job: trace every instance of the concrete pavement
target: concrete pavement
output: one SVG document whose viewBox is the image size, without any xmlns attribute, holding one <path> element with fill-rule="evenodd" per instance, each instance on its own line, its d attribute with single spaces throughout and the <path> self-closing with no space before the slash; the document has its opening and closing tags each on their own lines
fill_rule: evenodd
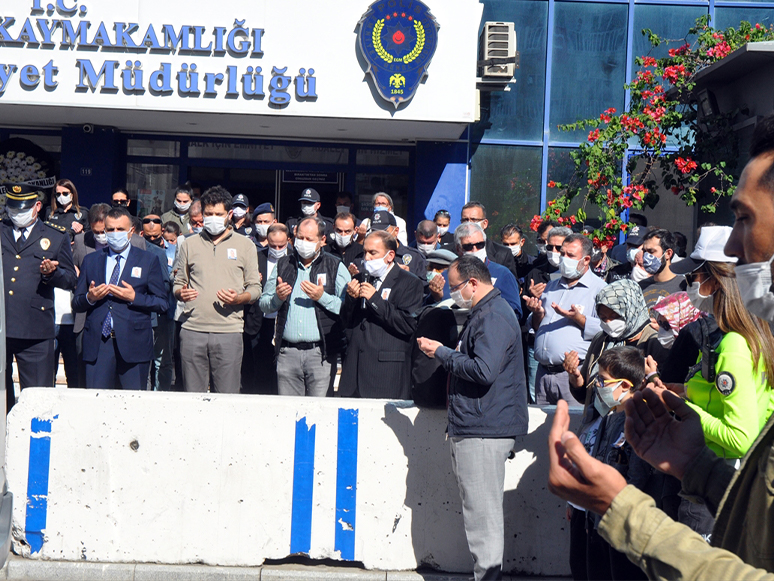
<svg viewBox="0 0 774 581">
<path fill-rule="evenodd" d="M 26 559 L 12 555 L 4 568 L 0 569 L 0 581 L 298 581 L 467 581 L 471 576 L 437 572 L 393 571 L 381 571 L 367 570 L 354 567 L 334 567 L 322 565 L 305 565 L 291 564 L 271 565 L 260 567 L 216 567 L 201 565 L 173 565 L 52 561 Z M 524 579 L 548 581 L 567 581 L 565 577 L 535 577 L 505 576 L 505 581 Z"/>
</svg>

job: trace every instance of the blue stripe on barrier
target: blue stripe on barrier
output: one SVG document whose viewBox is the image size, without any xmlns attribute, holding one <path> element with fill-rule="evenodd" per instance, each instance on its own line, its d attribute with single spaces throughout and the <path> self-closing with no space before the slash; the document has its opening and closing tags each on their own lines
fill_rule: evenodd
<svg viewBox="0 0 774 581">
<path fill-rule="evenodd" d="M 44 540 L 44 531 L 46 527 L 51 439 L 50 434 L 53 420 L 42 420 L 34 417 L 31 421 L 31 430 L 28 475 L 27 498 L 25 529 L 26 538 L 33 554 L 39 552 L 42 548 Z"/>
<path fill-rule="evenodd" d="M 311 529 L 313 497 L 315 438 L 316 425 L 308 427 L 306 417 L 296 421 L 294 461 L 291 531 L 290 554 L 308 554 L 311 546 Z"/>
<path fill-rule="evenodd" d="M 335 550 L 339 551 L 342 559 L 353 561 L 355 557 L 357 466 L 358 428 L 358 409 L 338 409 L 338 435 L 335 528 Z"/>
</svg>

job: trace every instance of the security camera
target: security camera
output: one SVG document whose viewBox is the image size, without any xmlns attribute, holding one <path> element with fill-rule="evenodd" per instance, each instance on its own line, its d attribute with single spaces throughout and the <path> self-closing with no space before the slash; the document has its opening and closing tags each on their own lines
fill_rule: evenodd
<svg viewBox="0 0 774 581">
<path fill-rule="evenodd" d="M 84 133 L 89 134 L 93 134 L 94 132 L 94 125 L 90 124 L 84 124 L 82 129 Z"/>
</svg>

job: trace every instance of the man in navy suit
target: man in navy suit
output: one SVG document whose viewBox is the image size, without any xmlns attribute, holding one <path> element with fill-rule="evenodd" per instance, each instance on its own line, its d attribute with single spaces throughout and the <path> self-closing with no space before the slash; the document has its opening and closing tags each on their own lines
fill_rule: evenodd
<svg viewBox="0 0 774 581">
<path fill-rule="evenodd" d="M 73 303 L 74 311 L 87 313 L 84 327 L 83 346 L 87 388 L 111 389 L 115 386 L 117 377 L 123 389 L 146 390 L 150 362 L 153 357 L 153 336 L 151 324 L 151 312 L 162 313 L 168 309 L 168 297 L 158 257 L 129 244 L 133 232 L 131 216 L 124 207 L 113 207 L 105 218 L 108 247 L 84 257 Z"/>
</svg>

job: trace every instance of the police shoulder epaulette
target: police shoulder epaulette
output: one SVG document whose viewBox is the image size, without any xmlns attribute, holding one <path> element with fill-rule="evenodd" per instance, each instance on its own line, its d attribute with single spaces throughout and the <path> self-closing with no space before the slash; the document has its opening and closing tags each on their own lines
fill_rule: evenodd
<svg viewBox="0 0 774 581">
<path fill-rule="evenodd" d="M 50 227 L 63 233 L 67 231 L 64 227 L 57 224 L 55 224 L 49 221 L 45 221 L 44 224 Z"/>
</svg>

